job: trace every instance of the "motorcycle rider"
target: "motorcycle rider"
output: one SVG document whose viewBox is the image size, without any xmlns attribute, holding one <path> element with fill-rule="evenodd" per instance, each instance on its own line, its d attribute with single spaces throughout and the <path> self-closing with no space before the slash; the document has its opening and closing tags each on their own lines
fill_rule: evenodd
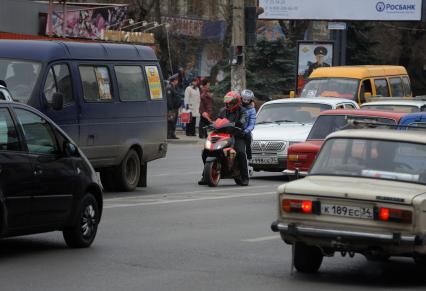
<svg viewBox="0 0 426 291">
<path fill-rule="evenodd" d="M 245 109 L 247 117 L 248 120 L 247 125 L 244 129 L 244 135 L 246 146 L 247 159 L 251 160 L 252 156 L 251 146 L 252 140 L 252 133 L 251 133 L 255 126 L 256 120 L 256 111 L 254 101 L 254 97 L 255 99 L 254 93 L 250 90 L 246 89 L 241 92 L 242 104 L 242 105 Z"/>
<path fill-rule="evenodd" d="M 231 123 L 235 123 L 235 127 L 237 127 L 243 130 L 247 127 L 247 116 L 244 108 L 241 104 L 241 97 L 238 92 L 230 91 L 225 95 L 224 100 L 225 107 L 221 110 L 219 114 L 219 118 L 224 118 L 228 119 Z M 240 136 L 234 136 L 235 141 L 234 148 L 236 152 L 236 158 L 238 162 L 240 168 L 241 176 L 241 186 L 248 186 L 249 182 L 249 177 L 245 143 L 244 135 L 243 134 Z M 200 185 L 205 185 L 204 177 L 197 183 Z M 206 157 L 203 152 L 202 158 L 204 164 L 206 160 Z"/>
</svg>

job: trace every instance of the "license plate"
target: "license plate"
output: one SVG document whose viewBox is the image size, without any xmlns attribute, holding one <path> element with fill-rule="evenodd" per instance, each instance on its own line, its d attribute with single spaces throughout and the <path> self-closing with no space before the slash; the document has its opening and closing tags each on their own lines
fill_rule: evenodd
<svg viewBox="0 0 426 291">
<path fill-rule="evenodd" d="M 373 219 L 373 208 L 371 207 L 367 207 L 347 206 L 331 204 L 325 204 L 321 203 L 321 214 L 325 215 L 338 216 L 355 218 L 366 219 Z"/>
<path fill-rule="evenodd" d="M 278 158 L 276 157 L 253 157 L 250 162 L 252 164 L 278 164 Z"/>
</svg>

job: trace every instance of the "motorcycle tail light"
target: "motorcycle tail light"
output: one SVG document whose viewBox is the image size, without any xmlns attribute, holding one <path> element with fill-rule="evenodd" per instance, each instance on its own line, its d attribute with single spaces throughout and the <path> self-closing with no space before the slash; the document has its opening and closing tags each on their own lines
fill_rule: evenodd
<svg viewBox="0 0 426 291">
<path fill-rule="evenodd" d="M 314 214 L 320 214 L 320 205 L 319 201 L 303 200 L 287 199 L 283 199 L 282 202 L 282 209 L 284 212 L 291 213 L 295 213 Z"/>
<path fill-rule="evenodd" d="M 381 207 L 375 209 L 375 219 L 377 220 L 389 222 L 406 223 L 411 223 L 412 221 L 412 212 L 408 210 L 397 209 L 391 208 Z"/>
</svg>

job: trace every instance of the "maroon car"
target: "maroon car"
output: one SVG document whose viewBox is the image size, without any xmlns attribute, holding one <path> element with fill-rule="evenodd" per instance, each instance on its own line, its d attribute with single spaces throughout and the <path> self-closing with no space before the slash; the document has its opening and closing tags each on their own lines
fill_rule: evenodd
<svg viewBox="0 0 426 291">
<path fill-rule="evenodd" d="M 287 169 L 282 172 L 291 179 L 297 176 L 306 176 L 321 147 L 326 136 L 338 130 L 347 129 L 351 127 L 348 123 L 348 119 L 369 122 L 392 124 L 398 124 L 400 119 L 407 114 L 401 113 L 367 110 L 329 110 L 321 113 L 314 124 L 305 142 L 291 145 L 288 149 Z"/>
</svg>

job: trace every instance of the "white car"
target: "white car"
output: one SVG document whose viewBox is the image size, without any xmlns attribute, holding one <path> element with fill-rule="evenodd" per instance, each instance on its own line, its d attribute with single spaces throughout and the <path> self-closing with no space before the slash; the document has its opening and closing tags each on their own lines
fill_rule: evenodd
<svg viewBox="0 0 426 291">
<path fill-rule="evenodd" d="M 375 110 L 388 111 L 406 113 L 412 113 L 417 112 L 426 111 L 426 100 L 406 99 L 397 99 L 395 100 L 373 101 L 365 103 L 361 105 L 361 109 Z M 382 97 L 376 99 L 380 100 Z M 391 99 L 390 97 L 386 99 Z"/>
<path fill-rule="evenodd" d="M 423 132 L 382 129 L 356 129 L 339 131 L 331 134 L 327 137 L 307 177 L 296 181 L 281 185 L 278 190 L 278 218 L 271 226 L 272 230 L 280 233 L 283 240 L 293 246 L 293 261 L 297 271 L 312 273 L 319 269 L 324 256 L 332 257 L 336 252 L 353 257 L 355 253 L 360 253 L 373 260 L 385 260 L 391 256 L 413 257 L 418 263 L 426 264 L 426 138 Z"/>
<path fill-rule="evenodd" d="M 287 165 L 287 151 L 290 144 L 304 142 L 308 135 L 312 126 L 319 114 L 323 111 L 333 109 L 355 109 L 359 108 L 356 102 L 347 99 L 327 97 L 315 97 L 313 98 L 293 98 L 276 100 L 267 102 L 262 105 L 258 113 L 255 127 L 253 131 L 252 154 L 252 158 L 249 162 L 254 171 L 261 171 L 280 172 L 286 169 Z"/>
</svg>

